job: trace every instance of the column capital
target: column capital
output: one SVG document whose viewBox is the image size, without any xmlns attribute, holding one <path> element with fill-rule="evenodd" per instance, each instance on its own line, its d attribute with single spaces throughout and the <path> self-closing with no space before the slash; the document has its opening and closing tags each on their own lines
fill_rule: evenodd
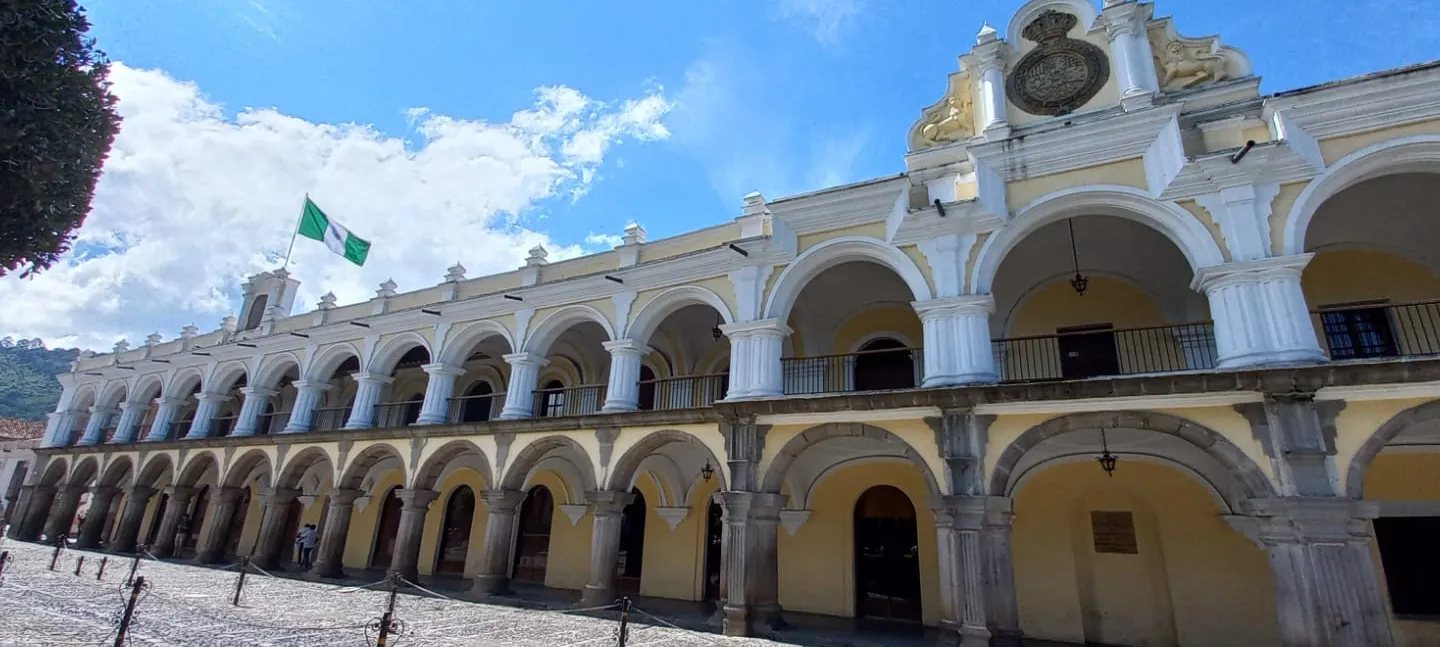
<svg viewBox="0 0 1440 647">
<path fill-rule="evenodd" d="M 185 486 L 175 486 L 171 485 L 164 488 L 163 492 L 169 496 L 172 501 L 180 500 L 181 501 L 187 501 L 198 493 L 198 488 Z"/>
<path fill-rule="evenodd" d="M 597 517 L 620 514 L 626 506 L 634 500 L 634 495 L 629 492 L 601 491 L 586 492 L 586 501 L 593 507 L 593 514 Z"/>
<path fill-rule="evenodd" d="M 603 348 L 613 355 L 629 355 L 642 357 L 649 354 L 653 349 L 646 344 L 632 339 L 616 339 L 618 340 L 608 341 L 602 343 Z"/>
<path fill-rule="evenodd" d="M 185 398 L 162 397 L 164 396 L 153 399 L 155 404 L 161 407 L 165 407 L 176 408 L 184 405 L 186 401 Z"/>
<path fill-rule="evenodd" d="M 222 502 L 231 503 L 236 503 L 244 496 L 244 489 L 239 487 L 229 486 L 219 488 L 219 497 Z"/>
<path fill-rule="evenodd" d="M 1224 516 L 1227 523 L 1263 547 L 1270 545 L 1328 543 L 1367 543 L 1371 535 L 1369 521 L 1379 516 L 1379 503 L 1371 501 L 1326 497 L 1276 497 L 1244 501 L 1241 507 L 1244 514 Z"/>
<path fill-rule="evenodd" d="M 96 405 L 89 408 L 88 411 L 93 416 L 113 414 L 118 412 L 119 408 L 109 408 Z"/>
<path fill-rule="evenodd" d="M 114 486 L 96 485 L 90 487 L 88 490 L 94 497 L 112 497 L 121 492 L 121 488 Z"/>
<path fill-rule="evenodd" d="M 543 356 L 538 353 L 530 351 L 522 351 L 520 352 L 503 355 L 502 358 L 508 365 L 519 367 L 539 368 L 548 364 L 548 360 Z"/>
<path fill-rule="evenodd" d="M 723 324 L 719 327 L 725 335 L 733 340 L 746 337 L 770 337 L 783 338 L 793 331 L 783 322 L 777 319 L 766 319 L 755 321 Z"/>
<path fill-rule="evenodd" d="M 230 399 L 229 395 L 218 393 L 203 392 L 195 395 L 195 399 L 199 402 L 208 404 L 219 405 L 224 403 Z"/>
<path fill-rule="evenodd" d="M 257 387 L 248 386 L 240 389 L 241 394 L 248 399 L 254 397 L 261 397 L 268 398 L 278 395 L 278 391 L 274 389 L 263 387 Z"/>
<path fill-rule="evenodd" d="M 1234 262 L 1198 268 L 1191 283 L 1191 289 L 1202 292 L 1239 283 L 1254 283 L 1269 280 L 1285 279 L 1298 281 L 1304 269 L 1313 257 L 1311 253 Z"/>
<path fill-rule="evenodd" d="M 387 385 L 393 383 L 394 379 L 393 377 L 367 372 L 356 372 L 350 377 L 356 382 L 360 384 L 381 385 Z"/>
<path fill-rule="evenodd" d="M 139 485 L 129 487 L 125 490 L 126 496 L 132 499 L 149 499 L 159 492 L 157 489 L 151 487 Z"/>
<path fill-rule="evenodd" d="M 131 411 L 144 411 L 150 404 L 143 402 L 123 402 L 117 405 L 117 409 L 122 413 L 127 413 Z"/>
<path fill-rule="evenodd" d="M 464 368 L 452 366 L 444 363 L 430 363 L 419 367 L 428 375 L 433 376 L 438 375 L 442 376 L 459 377 L 465 373 Z"/>
<path fill-rule="evenodd" d="M 516 490 L 484 490 L 477 494 L 491 512 L 502 510 L 516 511 L 527 497 L 527 492 Z"/>
<path fill-rule="evenodd" d="M 396 495 L 402 502 L 405 509 L 427 509 L 429 505 L 437 499 L 440 493 L 434 490 L 426 489 L 419 489 L 404 488 L 396 490 Z"/>
<path fill-rule="evenodd" d="M 343 488 L 337 488 L 329 491 L 327 497 L 330 505 L 347 506 L 352 506 L 356 500 L 364 494 L 363 490 Z"/>
<path fill-rule="evenodd" d="M 954 495 L 935 495 L 930 498 L 929 506 L 935 516 L 936 527 L 978 531 L 988 527 L 1009 527 L 1013 516 L 1013 500 L 1007 497 Z"/>
<path fill-rule="evenodd" d="M 1147 18 L 1146 13 L 1140 3 L 1128 0 L 1120 2 L 1112 0 L 1107 0 L 1098 21 L 1104 26 L 1108 37 L 1112 39 L 1121 34 L 1127 34 L 1139 36 L 1141 32 L 1141 26 Z"/>
<path fill-rule="evenodd" d="M 283 506 L 288 505 L 297 499 L 301 493 L 299 489 L 277 488 L 272 488 L 262 494 L 262 502 L 268 506 Z"/>
<path fill-rule="evenodd" d="M 989 294 L 979 294 L 977 295 L 967 295 L 912 302 L 912 306 L 916 312 L 922 319 L 966 315 L 979 315 L 988 316 L 994 312 L 995 305 L 993 295 Z"/>
<path fill-rule="evenodd" d="M 292 383 L 298 390 L 327 391 L 334 389 L 334 385 L 324 381 L 312 380 L 299 380 Z"/>
</svg>

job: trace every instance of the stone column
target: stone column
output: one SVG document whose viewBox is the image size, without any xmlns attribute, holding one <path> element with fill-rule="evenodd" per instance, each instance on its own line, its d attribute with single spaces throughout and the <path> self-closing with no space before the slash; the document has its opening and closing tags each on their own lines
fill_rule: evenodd
<svg viewBox="0 0 1440 647">
<path fill-rule="evenodd" d="M 150 499 L 158 492 L 155 488 L 143 486 L 133 486 L 126 491 L 126 498 L 122 513 L 119 529 L 113 545 L 114 551 L 128 554 L 136 551 L 138 540 Z"/>
<path fill-rule="evenodd" d="M 432 489 L 407 489 L 396 490 L 397 496 L 403 504 L 394 553 L 391 564 L 390 571 L 411 582 L 418 581 L 418 560 L 424 528 L 426 514 L 431 504 L 440 494 Z"/>
<path fill-rule="evenodd" d="M 978 63 L 979 95 L 974 103 L 980 116 L 980 133 L 990 141 L 1002 140 L 1009 137 L 1009 129 L 1007 115 L 1007 103 L 1003 68 L 1004 64 L 1002 49 L 1006 45 L 998 37 L 994 29 L 987 26 L 977 35 L 977 44 L 973 51 Z"/>
<path fill-rule="evenodd" d="M 994 308 L 993 296 L 987 294 L 947 298 L 911 303 L 922 321 L 924 336 L 923 345 L 925 374 L 923 384 L 925 388 L 995 382 L 997 378 L 990 335 L 990 316 Z"/>
<path fill-rule="evenodd" d="M 332 489 L 328 495 L 329 508 L 314 563 L 310 572 L 313 576 L 324 578 L 335 578 L 344 577 L 343 566 L 343 554 L 356 499 L 364 493 L 360 489 Z"/>
<path fill-rule="evenodd" d="M 192 499 L 199 490 L 193 487 L 171 486 L 164 490 L 169 496 L 164 515 L 158 530 L 158 535 L 150 549 L 155 556 L 161 558 L 174 556 L 176 550 L 175 537 L 180 521 L 188 511 Z"/>
<path fill-rule="evenodd" d="M 115 433 L 111 443 L 129 443 L 135 441 L 139 423 L 143 417 L 147 406 L 140 402 L 126 402 L 119 405 L 120 417 L 117 423 Z"/>
<path fill-rule="evenodd" d="M 82 524 L 76 546 L 83 549 L 94 549 L 99 547 L 105 530 L 108 526 L 110 508 L 116 495 L 120 492 L 120 488 L 109 486 L 97 486 L 90 489 L 91 496 L 89 508 L 85 520 Z"/>
<path fill-rule="evenodd" d="M 450 366 L 442 363 L 432 363 L 421 367 L 429 377 L 421 411 L 415 424 L 420 425 L 444 424 L 448 422 L 448 413 L 449 399 L 453 396 L 456 379 L 465 373 L 463 368 Z"/>
<path fill-rule="evenodd" d="M 538 378 L 540 368 L 548 364 L 548 360 L 536 353 L 526 351 L 502 356 L 511 367 L 511 374 L 507 389 L 505 403 L 499 419 L 520 419 L 532 417 L 535 397 L 534 392 Z"/>
<path fill-rule="evenodd" d="M 78 445 L 93 445 L 102 443 L 105 429 L 109 422 L 112 415 L 116 414 L 118 410 L 106 409 L 98 406 L 90 407 L 90 416 Z"/>
<path fill-rule="evenodd" d="M 343 429 L 368 429 L 374 427 L 375 410 L 385 386 L 393 382 L 393 378 L 369 373 L 355 373 L 354 378 L 358 386 L 349 418 Z"/>
<path fill-rule="evenodd" d="M 44 531 L 48 540 L 52 541 L 60 535 L 69 533 L 79 506 L 81 496 L 89 489 L 83 485 L 66 485 L 59 488 L 56 499 L 45 525 Z"/>
<path fill-rule="evenodd" d="M 49 516 L 51 507 L 55 502 L 57 487 L 46 485 L 22 486 L 21 495 L 17 503 L 23 512 L 23 516 L 16 525 L 11 534 L 12 538 L 22 541 L 37 541 L 44 530 L 45 523 Z"/>
<path fill-rule="evenodd" d="M 1369 544 L 1371 540 L 1370 520 L 1379 515 L 1378 503 L 1348 499 L 1287 497 L 1246 501 L 1243 516 L 1229 516 L 1228 521 L 1267 550 L 1274 580 L 1282 647 L 1388 647 L 1395 643 Z"/>
<path fill-rule="evenodd" d="M 785 626 L 778 601 L 778 513 L 783 504 L 783 496 L 776 494 L 745 492 L 722 492 L 721 496 L 723 513 L 722 546 L 722 582 L 724 599 L 722 629 L 726 635 L 752 635 L 761 629 L 779 629 Z"/>
<path fill-rule="evenodd" d="M 1143 100 L 1158 90 L 1158 81 L 1152 60 L 1146 27 L 1150 8 L 1137 2 L 1115 2 L 1111 0 L 1103 10 L 1101 17 L 1110 44 L 1119 87 L 1122 95 L 1122 102 L 1127 110 L 1148 105 L 1149 101 Z"/>
<path fill-rule="evenodd" d="M 42 444 L 46 447 L 58 447 L 70 444 L 73 435 L 75 420 L 75 412 L 67 410 L 47 413 L 47 430 Z"/>
<path fill-rule="evenodd" d="M 514 544 L 518 509 L 526 497 L 526 492 L 511 490 L 489 490 L 480 492 L 480 499 L 486 503 L 487 515 L 482 557 L 478 572 L 474 576 L 473 593 L 488 595 L 508 592 L 511 562 L 511 549 Z"/>
<path fill-rule="evenodd" d="M 315 411 L 322 399 L 324 392 L 334 388 L 329 383 L 307 380 L 302 380 L 294 383 L 297 390 L 297 397 L 289 419 L 282 433 L 297 433 L 311 430 L 314 420 Z"/>
<path fill-rule="evenodd" d="M 1192 281 L 1192 287 L 1207 294 L 1214 323 L 1219 368 L 1230 369 L 1247 367 L 1314 363 L 1326 360 L 1317 339 L 1300 282 L 1301 273 L 1312 255 L 1303 255 L 1236 262 L 1200 268 Z"/>
<path fill-rule="evenodd" d="M 599 491 L 586 493 L 594 516 L 591 543 L 589 577 L 582 594 L 581 606 L 587 608 L 608 604 L 615 600 L 615 584 L 621 528 L 623 520 L 623 510 L 634 498 L 633 494 L 626 492 Z"/>
<path fill-rule="evenodd" d="M 146 441 L 161 441 L 169 439 L 170 427 L 176 414 L 184 403 L 184 399 L 176 398 L 163 398 L 155 398 L 158 408 L 149 430 L 145 438 Z"/>
<path fill-rule="evenodd" d="M 1021 638 L 1009 547 L 1010 501 L 1004 498 L 979 496 L 945 495 L 932 498 L 931 506 L 935 515 L 940 583 L 942 625 L 959 633 L 963 642 L 973 640 L 994 645 L 1018 645 Z"/>
<path fill-rule="evenodd" d="M 299 490 L 279 488 L 273 488 L 263 496 L 262 503 L 263 513 L 253 560 L 261 569 L 274 570 L 280 568 L 282 549 L 293 542 L 293 537 L 282 536 L 288 515 L 290 505 L 300 494 Z"/>
<path fill-rule="evenodd" d="M 278 394 L 277 390 L 260 387 L 247 386 L 240 389 L 243 399 L 241 408 L 234 428 L 230 435 L 236 437 L 254 436 L 259 430 L 259 419 L 270 399 Z"/>
<path fill-rule="evenodd" d="M 184 438 L 189 439 L 204 438 L 210 436 L 212 426 L 222 404 L 229 399 L 227 395 L 214 393 L 202 393 L 195 396 L 198 403 L 197 409 L 188 432 Z"/>
<path fill-rule="evenodd" d="M 197 564 L 211 564 L 223 559 L 226 541 L 231 530 L 230 525 L 238 504 L 244 493 L 243 489 L 238 487 L 222 487 L 209 510 L 207 520 L 203 520 L 203 531 L 197 546 L 195 560 Z"/>
<path fill-rule="evenodd" d="M 726 400 L 735 400 L 781 396 L 784 392 L 784 382 L 781 360 L 784 339 L 792 331 L 779 320 L 772 319 L 741 323 L 725 324 L 719 327 L 731 342 L 731 366 L 729 391 Z"/>
<path fill-rule="evenodd" d="M 634 411 L 638 409 L 639 383 L 642 360 L 651 350 L 647 345 L 629 339 L 612 340 L 602 344 L 611 356 L 611 360 L 606 399 L 602 410 L 608 412 Z"/>
<path fill-rule="evenodd" d="M 1023 635 L 1020 625 L 1011 544 L 1011 533 L 1013 526 L 1013 500 L 1007 498 L 991 497 L 988 502 L 985 517 L 984 540 L 987 586 L 987 612 L 992 645 L 1023 645 Z"/>
</svg>

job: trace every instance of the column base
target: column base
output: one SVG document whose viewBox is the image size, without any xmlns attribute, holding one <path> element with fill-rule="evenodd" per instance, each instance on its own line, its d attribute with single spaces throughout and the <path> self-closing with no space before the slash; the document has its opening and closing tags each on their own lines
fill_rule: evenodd
<svg viewBox="0 0 1440 647">
<path fill-rule="evenodd" d="M 480 596 L 487 596 L 507 595 L 513 592 L 509 585 L 510 581 L 507 577 L 495 575 L 477 575 L 473 580 L 471 591 L 474 594 Z"/>
<path fill-rule="evenodd" d="M 1218 369 L 1234 369 L 1256 367 L 1276 367 L 1319 364 L 1329 360 L 1320 349 L 1292 349 L 1288 350 L 1258 351 L 1218 359 L 1216 365 Z"/>
<path fill-rule="evenodd" d="M 753 606 L 725 604 L 721 609 L 722 616 L 722 634 L 733 636 L 751 636 L 788 629 L 789 625 L 784 620 L 781 614 L 782 610 L 779 605 Z"/>
<path fill-rule="evenodd" d="M 436 425 L 445 424 L 449 421 L 444 417 L 435 418 L 422 415 L 410 426 L 415 426 Z"/>
<path fill-rule="evenodd" d="M 993 384 L 998 382 L 998 376 L 992 372 L 978 372 L 976 373 L 964 373 L 940 375 L 934 375 L 925 377 L 922 383 L 922 388 L 929 388 L 986 384 Z"/>
<path fill-rule="evenodd" d="M 631 412 L 638 410 L 638 403 L 622 402 L 606 402 L 602 407 L 601 411 L 606 413 Z"/>
<path fill-rule="evenodd" d="M 595 587 L 587 584 L 583 590 L 580 604 L 582 608 L 587 608 L 603 606 L 613 603 L 617 598 L 615 591 L 611 588 L 605 588 Z"/>
<path fill-rule="evenodd" d="M 314 579 L 341 579 L 347 577 L 341 564 L 334 564 L 334 565 L 316 562 L 306 574 L 307 577 Z"/>
</svg>

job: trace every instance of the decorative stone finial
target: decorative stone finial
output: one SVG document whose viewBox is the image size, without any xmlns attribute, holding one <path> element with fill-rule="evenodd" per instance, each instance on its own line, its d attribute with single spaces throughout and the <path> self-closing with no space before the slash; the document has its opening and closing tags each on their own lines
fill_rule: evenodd
<svg viewBox="0 0 1440 647">
<path fill-rule="evenodd" d="M 379 285 L 379 289 L 376 293 L 377 298 L 386 298 L 393 297 L 396 293 L 397 284 L 391 278 L 387 278 L 387 280 Z"/>
<path fill-rule="evenodd" d="M 77 355 L 77 359 L 87 359 L 95 356 L 96 353 L 94 351 L 86 349 L 87 350 L 81 350 Z"/>
<path fill-rule="evenodd" d="M 154 346 L 159 344 L 162 342 L 163 338 L 161 334 L 157 332 L 153 332 L 145 338 L 145 346 Z"/>
<path fill-rule="evenodd" d="M 282 268 L 275 270 L 272 274 L 273 277 L 282 281 L 288 278 L 291 274 L 286 269 L 282 267 Z"/>
<path fill-rule="evenodd" d="M 182 339 L 188 340 L 198 336 L 198 327 L 192 323 L 183 327 L 180 335 Z"/>
<path fill-rule="evenodd" d="M 526 264 L 527 267 L 533 267 L 547 264 L 548 252 L 542 245 L 538 245 L 529 250 L 529 256 L 527 257 Z"/>
<path fill-rule="evenodd" d="M 977 35 L 977 44 L 985 44 L 994 41 L 998 39 L 998 33 L 996 29 L 987 23 L 983 24 Z"/>
<path fill-rule="evenodd" d="M 646 242 L 646 230 L 638 223 L 632 222 L 624 228 L 624 245 L 638 245 Z"/>
<path fill-rule="evenodd" d="M 222 320 L 220 328 L 228 333 L 232 333 L 236 331 L 238 321 L 236 316 L 232 314 L 225 316 Z"/>
<path fill-rule="evenodd" d="M 450 282 L 458 282 L 463 281 L 466 277 L 466 269 L 458 260 L 456 264 L 447 269 L 447 273 L 445 276 L 445 281 Z"/>
<path fill-rule="evenodd" d="M 128 351 L 130 347 L 129 343 L 126 339 L 122 339 L 116 343 L 113 348 L 113 353 L 122 353 Z"/>
<path fill-rule="evenodd" d="M 322 310 L 328 310 L 336 307 L 337 297 L 332 292 L 328 292 L 320 298 L 317 304 L 317 309 Z"/>
</svg>

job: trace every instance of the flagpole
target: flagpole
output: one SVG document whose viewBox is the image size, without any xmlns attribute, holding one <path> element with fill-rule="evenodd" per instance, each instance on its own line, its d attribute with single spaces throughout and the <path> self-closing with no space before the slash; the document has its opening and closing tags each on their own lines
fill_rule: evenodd
<svg viewBox="0 0 1440 647">
<path fill-rule="evenodd" d="M 305 205 L 309 203 L 308 192 L 305 193 L 305 204 L 302 205 L 302 210 L 301 214 L 297 219 L 297 224 L 292 233 L 292 238 L 289 244 L 282 269 L 288 269 L 288 265 L 290 261 L 290 257 L 293 252 L 294 245 L 298 236 L 298 231 L 303 221 L 305 210 Z"/>
</svg>

